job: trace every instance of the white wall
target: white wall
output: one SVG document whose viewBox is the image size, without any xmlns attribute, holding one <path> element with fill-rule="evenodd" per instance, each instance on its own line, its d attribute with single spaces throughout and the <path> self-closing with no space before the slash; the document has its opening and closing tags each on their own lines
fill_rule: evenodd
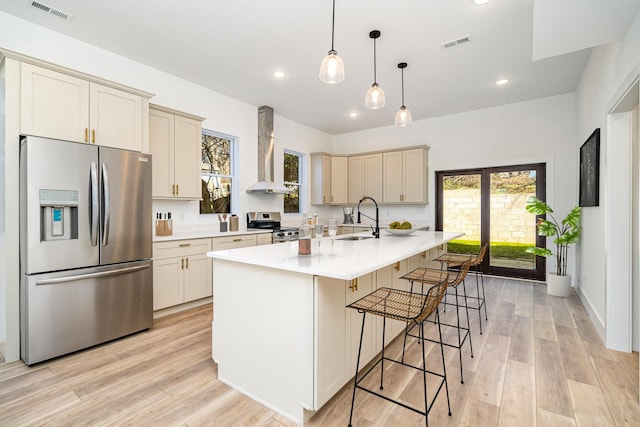
<svg viewBox="0 0 640 427">
<path fill-rule="evenodd" d="M 418 121 L 405 128 L 390 126 L 337 136 L 334 140 L 334 153 L 355 153 L 397 147 L 426 144 L 431 147 L 428 153 L 429 159 L 428 206 L 383 207 L 380 214 L 384 218 L 411 218 L 423 219 L 433 225 L 435 216 L 435 171 L 533 163 L 547 163 L 547 197 L 551 205 L 559 212 L 566 212 L 577 203 L 577 192 L 574 180 L 576 169 L 577 155 L 574 150 L 574 94 L 563 95 Z M 569 267 L 572 272 L 573 262 Z"/>
<path fill-rule="evenodd" d="M 282 210 L 282 196 L 248 194 L 243 190 L 257 180 L 257 106 L 250 105 L 115 54 L 43 28 L 0 11 L 0 47 L 156 94 L 150 101 L 156 104 L 206 117 L 202 127 L 238 137 L 240 159 L 237 184 L 239 200 L 238 211 L 240 215 L 249 210 Z M 283 175 L 282 166 L 284 148 L 304 153 L 329 150 L 332 140 L 330 135 L 310 128 L 278 116 L 276 111 L 274 130 L 276 137 L 276 178 L 281 180 Z M 199 217 L 197 202 L 157 202 L 155 207 L 163 208 L 168 203 L 176 219 L 202 224 L 218 224 L 211 216 Z M 17 307 L 19 301 L 5 300 L 6 292 L 0 292 L 0 315 L 5 306 L 13 305 Z M 7 242 L 7 250 L 18 250 L 18 242 Z M 5 326 L 5 315 L 0 317 L 0 332 Z M 17 200 L 6 200 L 7 205 L 17 206 Z M 18 162 L 17 158 L 6 158 L 6 162 Z M 16 283 L 7 283 L 7 287 L 19 287 Z M 290 221 L 300 221 L 295 217 L 290 217 Z M 0 260 L 3 269 L 6 258 Z M 3 187 L 1 197 L 5 198 Z M 12 119 L 10 110 L 8 120 Z M 309 213 L 311 208 L 305 206 Z"/>
<path fill-rule="evenodd" d="M 579 293 L 600 333 L 604 335 L 606 312 L 606 267 L 605 263 L 607 247 L 618 244 L 606 236 L 607 222 L 611 223 L 616 212 L 607 212 L 605 207 L 608 195 L 611 191 L 623 191 L 615 182 L 607 182 L 610 172 L 622 167 L 628 168 L 627 159 L 621 159 L 626 164 L 612 164 L 607 161 L 606 153 L 611 150 L 617 150 L 617 147 L 610 147 L 607 138 L 607 112 L 615 98 L 624 88 L 631 76 L 637 75 L 640 64 L 640 14 L 638 14 L 623 41 L 593 49 L 576 91 L 576 130 L 575 151 L 596 128 L 601 128 L 601 178 L 600 207 L 583 208 L 582 217 L 583 231 L 581 241 L 578 246 L 578 256 L 579 274 L 578 279 Z"/>
</svg>

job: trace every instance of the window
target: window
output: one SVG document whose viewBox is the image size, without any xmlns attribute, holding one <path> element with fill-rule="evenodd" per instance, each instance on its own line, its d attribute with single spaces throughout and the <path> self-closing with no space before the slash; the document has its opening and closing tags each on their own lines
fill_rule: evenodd
<svg viewBox="0 0 640 427">
<path fill-rule="evenodd" d="M 203 129 L 202 136 L 201 168 L 202 178 L 202 200 L 200 203 L 200 214 L 221 213 L 231 213 L 232 205 L 232 194 L 234 175 L 234 149 L 235 139 L 231 137 Z"/>
<path fill-rule="evenodd" d="M 284 213 L 300 213 L 301 175 L 302 155 L 294 152 L 285 150 L 284 157 L 284 185 L 293 192 L 284 195 Z"/>
</svg>

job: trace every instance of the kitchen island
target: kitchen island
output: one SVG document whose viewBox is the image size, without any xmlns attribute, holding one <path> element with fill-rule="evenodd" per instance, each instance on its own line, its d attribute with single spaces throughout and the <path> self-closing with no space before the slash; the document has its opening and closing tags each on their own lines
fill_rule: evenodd
<svg viewBox="0 0 640 427">
<path fill-rule="evenodd" d="M 319 409 L 353 377 L 360 333 L 361 315 L 345 306 L 382 286 L 407 289 L 407 283 L 399 277 L 418 266 L 440 267 L 431 261 L 446 249 L 446 242 L 461 237 L 461 233 L 418 231 L 406 236 L 391 236 L 383 232 L 380 239 L 348 240 L 350 236 L 337 236 L 332 254 L 331 238 L 323 238 L 319 246 L 312 240 L 313 252 L 312 256 L 297 256 L 297 242 L 287 242 L 273 245 L 209 252 L 213 260 L 213 287 L 212 357 L 218 364 L 219 379 L 300 425 Z M 368 317 L 363 344 L 361 367 L 377 355 L 381 347 L 380 321 Z M 394 321 L 387 325 L 387 343 L 402 331 L 404 325 Z"/>
</svg>

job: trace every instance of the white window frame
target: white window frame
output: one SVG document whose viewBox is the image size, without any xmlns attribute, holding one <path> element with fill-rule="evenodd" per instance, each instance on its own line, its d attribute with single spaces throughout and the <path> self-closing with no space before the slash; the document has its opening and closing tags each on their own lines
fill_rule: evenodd
<svg viewBox="0 0 640 427">
<path fill-rule="evenodd" d="M 239 193 L 238 188 L 238 181 L 236 176 L 236 172 L 238 169 L 239 154 L 238 145 L 238 139 L 237 137 L 208 129 L 202 128 L 202 134 L 216 137 L 226 139 L 230 141 L 229 147 L 230 155 L 230 175 L 216 174 L 206 173 L 201 170 L 200 172 L 201 180 L 203 175 L 225 178 L 229 178 L 231 181 L 231 196 L 230 213 L 236 212 L 238 207 L 238 197 Z M 200 213 L 200 215 L 211 215 L 206 213 L 204 214 Z"/>
</svg>

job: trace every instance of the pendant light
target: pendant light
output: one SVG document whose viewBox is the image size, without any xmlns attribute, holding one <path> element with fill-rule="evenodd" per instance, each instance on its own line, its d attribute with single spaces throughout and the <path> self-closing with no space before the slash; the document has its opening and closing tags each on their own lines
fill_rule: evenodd
<svg viewBox="0 0 640 427">
<path fill-rule="evenodd" d="M 334 50 L 334 39 L 335 17 L 335 0 L 333 0 L 332 27 L 332 34 L 331 49 L 321 63 L 319 77 L 322 82 L 329 84 L 337 84 L 342 82 L 345 76 L 344 65 L 343 61 L 338 55 L 336 50 Z"/>
<path fill-rule="evenodd" d="M 385 103 L 385 98 L 384 93 L 382 89 L 377 82 L 376 69 L 376 39 L 380 37 L 381 34 L 379 30 L 374 30 L 369 33 L 370 38 L 372 38 L 374 43 L 374 82 L 369 90 L 367 91 L 365 99 L 365 104 L 366 108 L 371 109 L 379 109 L 384 107 Z"/>
<path fill-rule="evenodd" d="M 402 104 L 395 116 L 395 125 L 403 127 L 406 126 L 412 122 L 411 112 L 406 108 L 404 101 L 404 70 L 407 66 L 407 62 L 400 62 L 397 67 L 401 69 L 402 81 Z"/>
</svg>

